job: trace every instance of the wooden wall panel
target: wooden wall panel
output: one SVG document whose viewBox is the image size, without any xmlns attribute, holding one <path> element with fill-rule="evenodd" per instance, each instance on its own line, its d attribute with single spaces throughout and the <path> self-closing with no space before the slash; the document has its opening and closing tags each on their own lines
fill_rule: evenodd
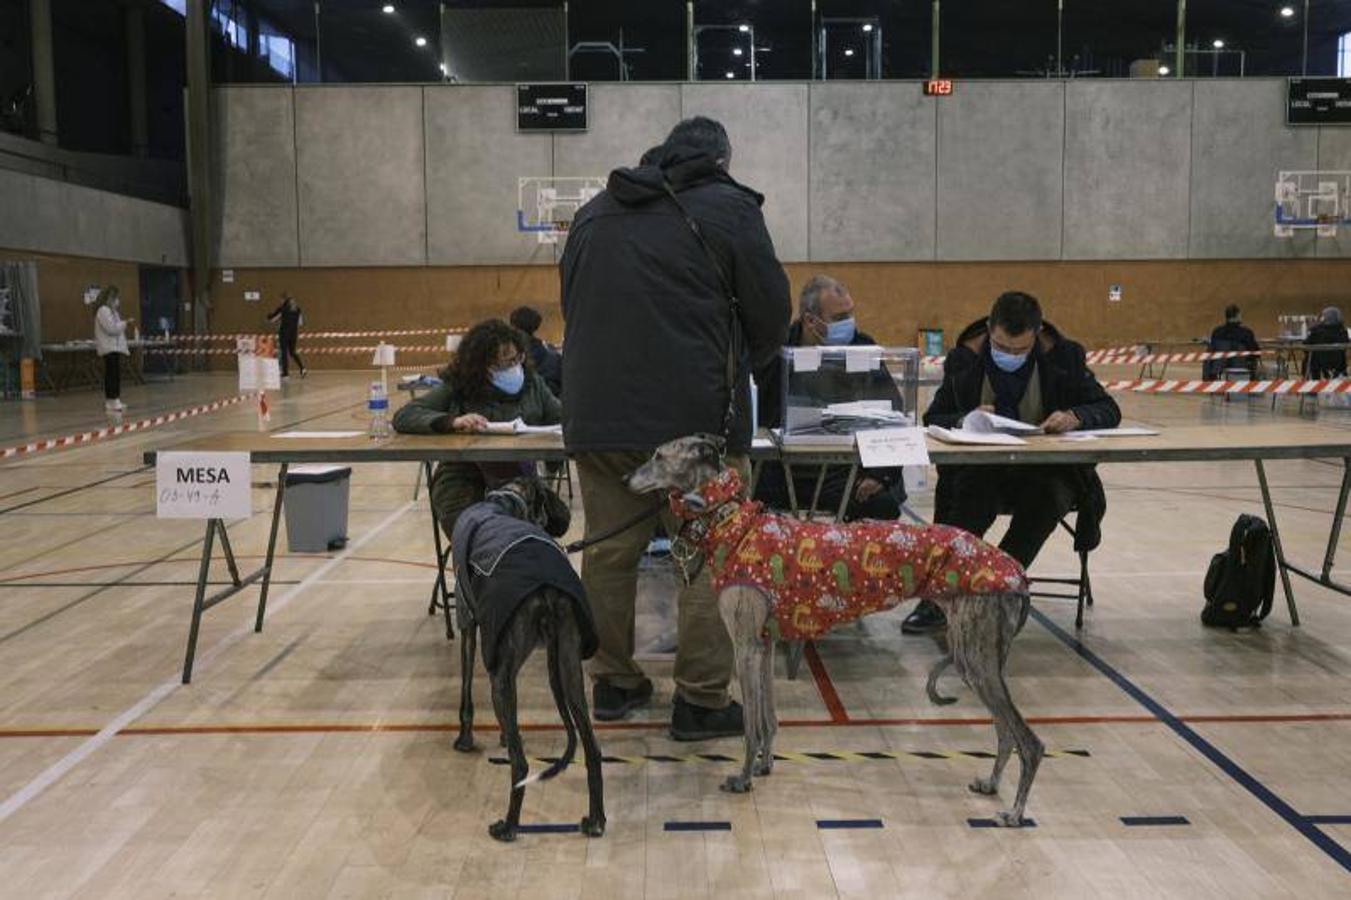
<svg viewBox="0 0 1351 900">
<path fill-rule="evenodd" d="M 1230 301 L 1243 306 L 1245 319 L 1261 336 L 1274 335 L 1281 313 L 1315 313 L 1329 303 L 1339 303 L 1351 313 L 1351 259 L 1109 262 L 877 263 L 791 264 L 786 267 L 795 293 L 816 271 L 831 274 L 848 284 L 858 304 L 860 326 L 885 343 L 913 345 L 919 327 L 943 327 L 949 343 L 963 326 L 986 313 L 992 300 L 1003 290 L 1022 289 L 1041 298 L 1049 320 L 1091 349 L 1147 340 L 1186 339 L 1208 335 Z M 294 269 L 235 269 L 233 284 L 223 284 L 219 271 L 213 275 L 213 332 L 270 330 L 264 319 L 285 288 L 294 291 L 304 308 L 306 331 L 466 326 L 488 316 L 506 316 L 517 304 L 534 304 L 546 317 L 540 333 L 552 341 L 562 336 L 557 273 L 553 267 L 523 266 Z M 69 294 L 78 305 L 78 285 L 105 277 L 134 279 L 135 266 L 124 266 L 132 275 L 106 271 L 87 261 L 71 261 L 69 287 L 54 288 L 53 295 Z M 353 357 L 314 358 L 317 365 L 343 368 Z M 1122 284 L 1124 300 L 1108 303 L 1108 285 Z M 262 290 L 261 303 L 243 302 L 244 290 Z M 396 343 L 441 343 L 435 339 L 399 338 Z"/>
<path fill-rule="evenodd" d="M 138 319 L 140 305 L 139 264 L 131 262 L 0 249 L 0 260 L 34 261 L 38 262 L 38 287 L 41 306 L 43 343 L 93 338 L 93 308 L 83 305 L 83 292 L 90 284 L 119 286 L 125 315 Z"/>
</svg>

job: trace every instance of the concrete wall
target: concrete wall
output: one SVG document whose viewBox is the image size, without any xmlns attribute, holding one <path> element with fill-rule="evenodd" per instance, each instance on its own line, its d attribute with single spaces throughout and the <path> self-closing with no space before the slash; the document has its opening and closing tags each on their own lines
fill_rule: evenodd
<svg viewBox="0 0 1351 900">
<path fill-rule="evenodd" d="M 224 87 L 217 89 L 221 219 L 217 251 L 218 266 L 473 265 L 552 264 L 556 251 L 514 231 L 517 177 L 524 175 L 604 175 L 615 166 L 632 164 L 682 116 L 710 114 L 726 123 L 734 143 L 733 175 L 766 195 L 765 217 L 782 260 L 799 262 L 1141 260 L 1351 256 L 1351 237 L 1278 241 L 1271 236 L 1272 189 L 1278 168 L 1351 168 L 1351 132 L 1284 125 L 1282 79 L 1028 82 L 960 82 L 950 98 L 924 98 L 917 83 L 602 84 L 592 86 L 590 130 L 584 134 L 519 135 L 514 128 L 514 95 L 510 86 Z"/>
<path fill-rule="evenodd" d="M 0 248 L 174 266 L 187 266 L 188 244 L 187 211 L 175 207 L 19 172 L 0 169 Z"/>
</svg>

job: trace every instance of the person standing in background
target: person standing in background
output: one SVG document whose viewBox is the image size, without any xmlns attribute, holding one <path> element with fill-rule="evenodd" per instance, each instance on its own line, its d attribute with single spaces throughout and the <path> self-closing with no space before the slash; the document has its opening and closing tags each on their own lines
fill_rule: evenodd
<svg viewBox="0 0 1351 900">
<path fill-rule="evenodd" d="M 95 350 L 104 362 L 105 409 L 110 412 L 121 412 L 126 408 L 120 398 L 121 366 L 123 361 L 129 354 L 126 333 L 132 320 L 120 318 L 120 295 L 117 287 L 111 285 L 102 289 L 98 295 L 94 334 Z"/>
<path fill-rule="evenodd" d="M 306 377 L 307 370 L 297 352 L 298 332 L 303 320 L 302 312 L 294 297 L 288 290 L 282 293 L 282 303 L 268 315 L 268 321 L 279 322 L 279 349 L 281 377 L 288 378 L 288 357 L 293 358 L 299 368 L 301 377 Z"/>
<path fill-rule="evenodd" d="M 536 371 L 545 381 L 555 396 L 562 399 L 562 355 L 558 350 L 534 335 L 542 322 L 542 315 L 531 306 L 521 306 L 512 311 L 509 320 L 511 325 L 521 331 L 528 339 L 528 355 Z"/>
</svg>

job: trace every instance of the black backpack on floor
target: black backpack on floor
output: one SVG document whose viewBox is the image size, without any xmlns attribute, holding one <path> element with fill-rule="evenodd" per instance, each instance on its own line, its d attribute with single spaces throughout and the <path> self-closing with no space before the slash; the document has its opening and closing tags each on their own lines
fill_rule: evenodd
<svg viewBox="0 0 1351 900">
<path fill-rule="evenodd" d="M 1204 582 L 1205 606 L 1200 617 L 1204 625 L 1235 628 L 1259 626 L 1270 612 L 1273 604 L 1276 564 L 1271 531 L 1263 519 L 1245 514 L 1239 516 L 1232 529 L 1228 549 L 1215 555 L 1211 560 Z"/>
</svg>

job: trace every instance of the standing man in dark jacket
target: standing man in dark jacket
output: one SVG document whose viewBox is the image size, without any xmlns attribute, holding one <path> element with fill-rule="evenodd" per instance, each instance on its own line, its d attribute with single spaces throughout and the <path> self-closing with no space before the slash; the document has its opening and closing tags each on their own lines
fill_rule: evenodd
<svg viewBox="0 0 1351 900">
<path fill-rule="evenodd" d="M 799 295 L 799 317 L 789 328 L 786 346 L 864 346 L 877 344 L 872 336 L 858 329 L 855 322 L 855 303 L 846 286 L 830 276 L 819 274 L 809 280 Z M 902 467 L 860 470 L 845 512 L 845 520 L 870 519 L 897 519 L 906 498 Z M 759 425 L 769 428 L 783 427 L 783 360 L 776 359 L 756 373 Z M 785 472 L 781 466 L 767 466 L 761 474 L 754 498 L 781 510 L 790 505 Z M 819 506 L 823 509 L 838 509 L 848 478 L 849 466 L 828 466 L 821 483 Z M 815 467 L 800 467 L 793 473 L 794 491 L 799 501 L 813 496 L 819 472 Z M 847 382 L 839 385 L 843 395 L 827 397 L 831 402 L 858 399 L 847 394 L 852 385 Z M 878 372 L 890 384 L 890 377 Z"/>
<path fill-rule="evenodd" d="M 1039 301 L 1024 292 L 1006 292 L 997 299 L 988 318 L 969 325 L 944 361 L 944 380 L 925 415 L 924 423 L 956 428 L 966 414 L 979 408 L 1041 427 L 1050 435 L 1074 430 L 1114 428 L 1121 422 L 1120 409 L 1087 367 L 1082 346 L 1063 337 L 1051 324 L 1043 321 Z M 1100 480 L 1092 465 L 939 466 L 934 520 L 983 536 L 1001 512 L 1010 511 L 1013 519 L 999 547 L 1028 568 L 1064 514 L 1077 506 L 1076 549 L 1089 551 L 1098 545 L 1106 500 Z M 905 633 L 924 633 L 945 627 L 944 615 L 933 604 L 923 603 L 902 623 Z"/>
<path fill-rule="evenodd" d="M 293 295 L 288 291 L 282 293 L 282 303 L 266 318 L 270 321 L 279 323 L 279 348 L 281 377 L 288 377 L 288 358 L 294 358 L 303 379 L 308 372 L 297 352 L 298 333 L 302 318 L 302 312 Z"/>
<path fill-rule="evenodd" d="M 1319 324 L 1311 329 L 1304 342 L 1308 346 L 1343 344 L 1348 343 L 1348 332 L 1340 309 L 1336 307 L 1327 307 L 1321 312 Z M 1326 378 L 1341 377 L 1347 374 L 1346 349 L 1309 352 L 1307 359 L 1305 376 L 1311 378 Z"/>
<path fill-rule="evenodd" d="M 623 480 L 663 442 L 695 432 L 723 433 L 731 386 L 736 414 L 727 433 L 729 462 L 745 470 L 751 435 L 748 372 L 771 361 L 783 343 L 789 317 L 789 289 L 759 209 L 764 198 L 727 175 L 732 150 L 723 125 L 702 116 L 679 122 L 661 148 L 645 153 L 643 166 L 612 171 L 606 189 L 576 214 L 560 265 L 566 349 L 562 368 L 568 393 L 563 419 L 565 445 L 576 460 L 588 532 L 600 532 L 640 513 L 654 501 L 629 492 Z M 633 659 L 637 565 L 656 527 L 652 520 L 586 550 L 581 573 L 596 619 L 600 647 L 592 664 L 596 718 L 619 719 L 650 699 L 653 686 Z M 680 594 L 672 733 L 680 741 L 742 734 L 742 712 L 727 694 L 734 654 L 705 573 Z M 667 183 L 698 226 L 737 301 L 735 310 L 712 261 L 666 189 Z M 728 353 L 734 353 L 734 385 L 728 386 Z M 734 346 L 732 316 L 739 322 L 740 341 Z"/>
</svg>

